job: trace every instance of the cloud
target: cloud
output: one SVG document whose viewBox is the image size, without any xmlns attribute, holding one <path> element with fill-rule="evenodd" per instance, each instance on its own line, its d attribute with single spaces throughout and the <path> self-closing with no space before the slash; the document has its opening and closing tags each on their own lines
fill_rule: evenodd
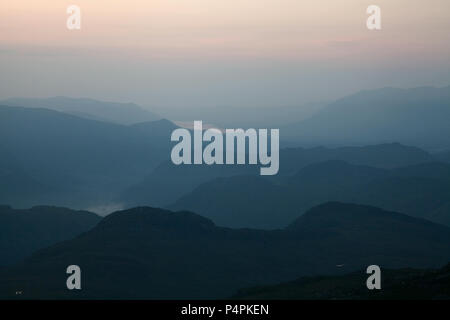
<svg viewBox="0 0 450 320">
<path fill-rule="evenodd" d="M 125 207 L 123 203 L 108 203 L 110 204 L 106 204 L 95 206 L 93 206 L 85 209 L 88 211 L 93 212 L 101 216 L 105 216 L 114 212 L 117 211 L 125 209 Z"/>
</svg>

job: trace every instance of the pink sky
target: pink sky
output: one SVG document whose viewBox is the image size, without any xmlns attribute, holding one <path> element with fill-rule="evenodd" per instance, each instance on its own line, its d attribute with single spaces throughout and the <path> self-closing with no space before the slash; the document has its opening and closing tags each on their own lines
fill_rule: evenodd
<svg viewBox="0 0 450 320">
<path fill-rule="evenodd" d="M 88 73 L 90 65 L 98 66 L 105 77 L 115 76 L 107 72 L 121 64 L 127 69 L 113 74 L 134 74 L 141 80 L 150 80 L 144 74 L 135 73 L 141 70 L 154 71 L 162 77 L 160 83 L 170 83 L 174 87 L 157 89 L 157 95 L 165 95 L 178 88 L 183 92 L 183 85 L 175 80 L 186 78 L 191 69 L 206 73 L 218 65 L 233 64 L 237 71 L 256 63 L 254 75 L 248 75 L 250 81 L 260 78 L 261 65 L 280 64 L 280 68 L 271 70 L 269 76 L 290 76 L 282 70 L 291 62 L 310 76 L 314 65 L 325 78 L 329 72 L 334 79 L 341 66 L 355 68 L 371 64 L 377 69 L 403 68 L 407 70 L 419 66 L 426 70 L 450 68 L 450 0 L 374 0 L 319 0 L 311 1 L 289 0 L 38 0 L 0 1 L 0 65 L 13 75 L 0 91 L 0 96 L 25 95 L 52 95 L 51 90 L 77 94 L 74 90 L 69 90 L 60 83 L 61 74 L 49 69 L 66 64 L 78 67 L 69 68 L 75 78 L 69 84 L 79 86 L 79 95 L 106 96 L 108 87 L 96 80 L 97 90 L 82 88 L 87 85 L 78 70 Z M 366 7 L 373 3 L 382 8 L 382 31 L 369 31 L 366 27 Z M 69 32 L 66 27 L 66 7 L 75 3 L 82 9 L 82 30 Z M 134 89 L 112 98 L 150 102 L 152 97 Z M 28 79 L 37 78 L 37 73 L 47 74 L 48 81 L 32 88 Z M 220 69 L 198 80 L 198 85 L 203 87 L 211 77 L 220 82 Z M 353 84 L 348 81 L 348 86 L 332 93 L 337 96 L 356 89 L 358 81 Z M 433 79 L 428 75 L 422 81 L 426 84 L 438 84 L 449 79 Z M 392 85 L 407 86 L 414 83 L 397 79 Z M 179 66 L 178 70 L 186 70 L 181 74 L 169 68 L 174 63 Z M 232 77 L 228 77 L 216 86 L 227 86 Z M 380 85 L 390 76 L 378 74 Z M 179 103 L 166 98 L 162 103 L 170 105 Z M 166 73 L 162 68 L 166 63 L 169 67 Z M 378 85 L 369 81 L 364 86 Z M 255 95 L 256 88 L 246 93 Z M 121 81 L 112 86 L 124 86 Z M 315 100 L 312 95 L 305 100 Z M 19 90 L 20 85 L 27 90 Z M 174 80 L 168 81 L 165 76 Z M 328 71 L 322 70 L 326 66 Z"/>
</svg>

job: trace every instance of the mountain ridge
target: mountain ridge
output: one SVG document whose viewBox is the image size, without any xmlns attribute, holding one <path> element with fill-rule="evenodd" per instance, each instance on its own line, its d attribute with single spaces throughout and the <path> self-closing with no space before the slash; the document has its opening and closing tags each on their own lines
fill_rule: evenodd
<svg viewBox="0 0 450 320">
<path fill-rule="evenodd" d="M 88 119 L 125 125 L 129 125 L 140 122 L 147 121 L 153 121 L 162 118 L 154 113 L 144 109 L 133 103 L 122 103 L 102 101 L 89 98 L 74 98 L 62 96 L 46 98 L 12 98 L 0 101 L 0 104 L 13 106 L 30 107 L 37 108 L 35 107 L 50 109 Z"/>
<path fill-rule="evenodd" d="M 330 104 L 311 117 L 296 124 L 290 125 L 283 128 L 288 140 L 296 140 L 308 143 L 331 145 L 349 145 L 372 144 L 394 141 L 409 145 L 414 145 L 429 150 L 440 150 L 450 145 L 450 112 L 450 86 L 440 88 L 432 87 L 424 87 L 408 89 L 399 89 L 387 88 L 360 92 L 340 99 Z"/>
<path fill-rule="evenodd" d="M 0 106 L 0 148 L 5 150 L 9 156 L 15 159 L 11 164 L 26 173 L 30 178 L 56 191 L 50 191 L 45 195 L 23 197 L 19 199 L 0 194 L 0 202 L 26 207 L 41 203 L 47 203 L 80 208 L 85 208 L 112 202 L 115 194 L 138 181 L 144 175 L 148 173 L 162 161 L 167 159 L 170 150 L 169 137 L 175 125 L 168 121 L 147 122 L 137 127 L 90 120 L 48 109 Z M 12 167 L 7 162 L 3 167 Z M 100 199 L 105 203 L 97 203 Z"/>
<path fill-rule="evenodd" d="M 184 195 L 167 207 L 176 210 L 192 210 L 210 218 L 220 225 L 232 227 L 255 227 L 267 229 L 284 227 L 294 218 L 309 208 L 328 201 L 339 201 L 371 205 L 391 211 L 395 211 L 449 225 L 450 211 L 446 210 L 449 204 L 450 190 L 450 164 L 436 162 L 424 163 L 391 169 L 386 169 L 352 164 L 339 160 L 330 160 L 305 166 L 294 175 L 273 180 L 262 177 L 239 175 L 214 179 L 200 185 Z M 265 220 L 258 219 L 260 215 L 265 217 Z M 275 210 L 277 214 L 271 214 Z"/>
<path fill-rule="evenodd" d="M 356 217 L 360 214 L 360 219 L 353 223 L 347 219 L 334 220 L 331 225 L 333 232 L 329 232 L 330 225 L 311 229 L 265 231 L 252 229 L 233 229 L 214 226 L 212 222 L 192 213 L 171 213 L 157 208 L 139 208 L 118 212 L 92 229 L 72 239 L 41 250 L 21 263 L 0 273 L 0 296 L 13 299 L 15 290 L 23 289 L 22 298 L 39 297 L 43 299 L 53 298 L 76 299 L 94 298 L 111 299 L 121 298 L 142 299 L 158 299 L 217 298 L 230 296 L 239 288 L 262 284 L 273 284 L 294 279 L 302 275 L 337 274 L 355 271 L 375 261 L 382 266 L 394 268 L 410 266 L 431 267 L 446 263 L 450 258 L 450 228 L 370 207 L 351 204 L 329 203 L 313 210 L 326 210 L 320 216 L 315 213 L 318 221 L 310 226 L 318 226 L 324 216 L 335 216 L 335 210 L 346 210 Z M 83 291 L 71 292 L 65 288 L 65 267 L 75 263 L 81 267 L 83 274 Z M 367 220 L 366 210 L 377 212 Z M 191 224 L 187 229 L 182 225 L 189 220 Z M 336 268 L 343 263 L 344 267 Z"/>
<path fill-rule="evenodd" d="M 0 247 L 2 254 L 0 257 L 0 266 L 9 265 L 20 261 L 37 250 L 64 240 L 68 240 L 95 226 L 101 218 L 95 214 L 87 211 L 74 210 L 52 206 L 35 206 L 29 209 L 14 209 L 10 206 L 6 205 L 0 205 Z"/>
</svg>

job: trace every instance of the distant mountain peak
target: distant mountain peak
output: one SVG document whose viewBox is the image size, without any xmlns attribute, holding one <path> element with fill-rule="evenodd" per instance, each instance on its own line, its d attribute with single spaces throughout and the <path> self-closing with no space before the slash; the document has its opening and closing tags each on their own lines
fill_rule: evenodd
<svg viewBox="0 0 450 320">
<path fill-rule="evenodd" d="M 419 87 L 410 89 L 389 88 L 361 91 L 355 94 L 344 97 L 328 105 L 309 118 L 297 123 L 283 128 L 284 139 L 308 144 L 339 145 L 364 145 L 395 141 L 408 145 L 413 145 L 430 150 L 439 150 L 450 146 L 449 130 L 450 126 L 450 87 Z"/>
<path fill-rule="evenodd" d="M 187 211 L 172 212 L 168 210 L 158 208 L 146 207 L 138 207 L 130 209 L 124 210 L 113 213 L 106 217 L 99 223 L 98 228 L 110 228 L 108 227 L 124 229 L 125 228 L 133 228 L 140 227 L 144 228 L 177 229 L 207 229 L 215 227 L 215 225 L 212 221 L 197 214 Z"/>
<path fill-rule="evenodd" d="M 448 228 L 413 218 L 405 219 L 399 214 L 395 214 L 371 207 L 337 203 L 326 203 L 311 210 L 328 211 L 321 220 L 320 213 L 308 214 L 315 219 L 311 223 L 300 226 L 295 230 L 280 230 L 268 231 L 214 227 L 211 221 L 189 212 L 170 212 L 162 209 L 142 207 L 117 212 L 106 218 L 93 229 L 73 239 L 39 251 L 18 265 L 0 273 L 0 298 L 17 298 L 11 288 L 26 288 L 24 298 L 57 299 L 85 298 L 101 299 L 213 299 L 229 296 L 239 288 L 261 284 L 284 282 L 302 276 L 361 270 L 374 263 L 386 268 L 412 266 L 428 267 L 447 263 L 450 255 L 450 233 Z M 89 277 L 88 286 L 78 293 L 60 289 L 61 271 L 76 261 Z M 364 211 L 374 212 L 369 217 Z M 345 212 L 349 213 L 351 219 L 346 218 Z M 336 264 L 343 265 L 337 271 Z"/>
<path fill-rule="evenodd" d="M 2 104 L 12 106 L 18 106 L 30 108 L 44 108 L 58 111 L 84 118 L 101 121 L 125 125 L 133 124 L 145 121 L 154 121 L 161 118 L 160 116 L 151 111 L 147 110 L 136 104 L 131 102 L 123 103 L 96 100 L 89 98 L 76 98 L 61 96 L 46 98 L 13 98 L 1 101 Z"/>
<path fill-rule="evenodd" d="M 152 121 L 148 121 L 136 123 L 131 125 L 131 127 L 138 129 L 145 130 L 145 129 L 158 130 L 173 130 L 178 127 L 176 124 L 169 120 L 164 118 L 161 119 Z"/>
<path fill-rule="evenodd" d="M 366 228 L 373 228 L 375 231 L 378 226 L 391 224 L 394 230 L 396 224 L 402 225 L 405 223 L 422 227 L 423 228 L 436 227 L 450 230 L 446 227 L 435 224 L 429 221 L 409 216 L 401 213 L 384 210 L 373 206 L 331 201 L 311 208 L 290 225 L 287 229 L 292 230 L 319 230 L 339 228 L 342 229 L 353 229 L 354 225 L 358 227 L 355 231 L 364 233 Z M 393 233 L 393 230 L 388 231 Z"/>
</svg>

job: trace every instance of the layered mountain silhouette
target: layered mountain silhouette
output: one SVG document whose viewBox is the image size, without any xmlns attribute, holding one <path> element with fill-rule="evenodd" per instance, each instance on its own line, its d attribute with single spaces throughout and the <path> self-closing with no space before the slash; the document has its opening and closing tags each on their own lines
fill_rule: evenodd
<svg viewBox="0 0 450 320">
<path fill-rule="evenodd" d="M 43 108 L 58 111 L 88 119 L 114 123 L 128 125 L 144 122 L 149 122 L 159 120 L 162 118 L 154 113 L 144 109 L 133 103 L 124 103 L 108 102 L 85 98 L 72 98 L 60 96 L 48 98 L 13 98 L 0 101 L 0 105 L 16 106 L 34 108 Z"/>
<path fill-rule="evenodd" d="M 280 156 L 283 166 L 280 166 L 280 173 L 285 176 L 294 174 L 299 170 L 311 164 L 333 160 L 338 160 L 350 163 L 350 164 L 389 169 L 399 167 L 434 161 L 434 157 L 427 152 L 418 148 L 397 143 L 386 143 L 382 144 L 331 148 L 322 147 L 304 148 L 289 148 L 282 150 Z"/>
<path fill-rule="evenodd" d="M 217 178 L 213 180 L 202 184 L 191 192 L 183 196 L 172 205 L 168 206 L 169 209 L 178 210 L 184 209 L 191 210 L 209 218 L 219 225 L 236 228 L 247 227 L 265 229 L 274 229 L 284 227 L 296 217 L 300 215 L 307 206 L 297 207 L 295 199 L 301 198 L 303 196 L 296 193 L 294 189 L 274 183 L 267 179 L 259 176 L 241 175 L 225 178 Z"/>
<path fill-rule="evenodd" d="M 450 144 L 450 87 L 445 88 L 385 89 L 361 92 L 333 103 L 308 119 L 280 129 L 282 144 L 326 147 L 280 149 L 280 174 L 268 177 L 259 175 L 259 166 L 176 166 L 170 162 L 170 136 L 176 125 L 133 104 L 123 104 L 59 97 L 47 99 L 12 99 L 0 107 L 0 205 L 0 264 L 0 298 L 16 298 L 16 291 L 22 292 L 21 298 L 132 298 L 173 299 L 230 297 L 243 287 L 237 298 L 368 298 L 415 297 L 436 298 L 445 296 L 449 267 L 434 271 L 390 268 L 422 268 L 441 267 L 450 261 L 450 161 L 448 150 Z M 364 267 L 378 263 L 385 271 L 385 293 L 374 297 L 366 295 Z M 74 264 L 82 268 L 82 291 L 69 291 L 66 287 L 66 267 Z M 115 212 L 103 219 L 93 213 L 50 206 L 38 206 L 22 210 L 36 204 L 48 204 L 78 208 L 92 208 L 105 205 L 107 214 L 115 207 L 132 209 Z"/>
<path fill-rule="evenodd" d="M 115 207 L 130 207 L 144 205 L 164 207 L 170 206 L 202 184 L 217 178 L 259 174 L 258 166 L 174 166 L 170 160 L 170 134 L 176 126 L 168 120 L 146 121 L 153 118 L 134 105 L 103 102 L 87 99 L 74 99 L 62 97 L 45 99 L 11 99 L 7 101 L 14 107 L 0 107 L 0 152 L 8 158 L 7 163 L 0 161 L 0 191 L 0 202 L 20 207 L 27 207 L 44 203 L 79 208 L 93 209 L 100 206 Z M 434 161 L 433 156 L 423 150 L 394 143 L 362 147 L 316 148 L 298 148 L 282 149 L 280 155 L 280 173 L 269 181 L 277 185 L 284 184 L 286 179 L 308 165 L 331 160 L 341 160 L 351 164 L 381 168 L 390 168 Z M 365 95 L 374 101 L 386 99 L 400 103 L 406 93 L 420 94 L 422 101 L 428 100 L 432 111 L 437 100 L 445 104 L 446 89 L 423 88 L 407 90 L 388 89 L 361 93 L 338 101 L 337 105 L 347 110 L 344 104 L 358 108 L 356 101 L 364 100 Z M 339 109 L 330 106 L 314 117 Z M 303 210 L 319 202 L 313 201 L 300 207 L 295 210 Z M 411 108 L 418 112 L 422 109 L 413 104 Z M 135 123 L 127 126 L 110 122 Z M 290 132 L 282 129 L 282 138 Z M 396 141 L 395 136 L 384 141 Z M 31 108 L 24 108 L 16 105 L 25 105 Z M 440 115 L 444 122 L 447 117 Z"/>
<path fill-rule="evenodd" d="M 18 210 L 12 208 L 8 206 L 0 206 L 0 266 L 12 264 L 24 259 L 39 249 L 49 246 L 61 241 L 70 239 L 94 227 L 102 218 L 92 213 L 84 211 L 76 211 L 64 208 L 41 206 L 34 207 L 30 209 Z"/>
<path fill-rule="evenodd" d="M 230 177 L 240 175 L 259 175 L 258 166 L 240 166 L 236 165 L 210 166 L 176 166 L 168 160 L 160 165 L 140 182 L 126 190 L 117 200 L 129 207 L 142 205 L 165 206 L 171 204 L 197 187 L 214 179 L 222 177 Z M 322 147 L 308 148 L 289 148 L 280 150 L 280 170 L 277 176 L 273 177 L 271 181 L 284 180 L 286 176 L 290 176 L 296 173 L 301 169 L 309 165 L 330 160 L 341 160 L 352 164 L 372 166 L 379 168 L 392 168 L 433 161 L 434 159 L 429 153 L 414 147 L 404 146 L 397 143 L 359 147 L 326 148 Z"/>
<path fill-rule="evenodd" d="M 255 166 L 222 165 L 218 166 L 196 165 L 181 165 L 177 166 L 169 160 L 162 163 L 146 176 L 139 182 L 129 187 L 118 197 L 117 201 L 123 203 L 128 207 L 147 205 L 163 207 L 173 202 L 185 194 L 201 184 L 218 177 L 226 177 L 245 174 L 259 175 L 259 169 Z"/>
<path fill-rule="evenodd" d="M 437 149 L 447 148 L 450 144 L 450 86 L 441 88 L 427 87 L 408 89 L 386 88 L 361 92 L 341 99 L 330 104 L 308 119 L 282 128 L 284 137 L 304 144 L 347 145 L 373 144 L 394 141 L 427 149 Z"/>
<path fill-rule="evenodd" d="M 170 155 L 170 145 L 167 140 L 175 125 L 166 120 L 126 126 L 90 120 L 47 109 L 14 107 L 1 106 L 0 111 L 0 148 L 10 160 L 6 163 L 0 162 L 0 174 L 9 175 L 11 185 L 23 186 L 32 185 L 33 181 L 51 190 L 58 190 L 34 196 L 26 193 L 9 194 L 13 191 L 0 195 L 0 202 L 22 207 L 45 203 L 64 205 L 80 208 L 100 201 L 109 202 L 121 190 L 139 181 L 143 175 L 147 174 Z"/>
<path fill-rule="evenodd" d="M 176 210 L 185 209 L 194 211 L 211 219 L 220 225 L 234 227 L 255 227 L 269 229 L 286 226 L 290 221 L 310 207 L 328 201 L 341 201 L 372 205 L 441 223 L 448 224 L 450 213 L 448 209 L 450 201 L 450 164 L 433 162 L 391 169 L 385 169 L 351 164 L 338 160 L 333 160 L 306 166 L 295 174 L 278 181 L 272 182 L 262 177 L 238 176 L 218 179 L 202 184 L 168 207 Z"/>
<path fill-rule="evenodd" d="M 19 290 L 22 298 L 149 298 L 157 299 L 170 298 L 216 298 L 232 296 L 239 288 L 284 282 L 303 276 L 344 273 L 360 270 L 374 263 L 387 268 L 418 267 L 435 267 L 443 265 L 450 260 L 450 229 L 424 220 L 367 206 L 339 203 L 327 203 L 311 209 L 285 229 L 272 231 L 245 229 L 232 229 L 217 227 L 212 221 L 190 212 L 170 212 L 166 210 L 142 207 L 114 213 L 102 220 L 97 226 L 73 239 L 41 250 L 25 261 L 0 273 L 0 297 L 5 298 L 16 298 L 15 292 Z M 82 271 L 82 290 L 70 291 L 66 289 L 66 267 L 74 264 L 79 265 Z"/>
<path fill-rule="evenodd" d="M 44 185 L 26 173 L 26 170 L 19 165 L 17 159 L 13 158 L 7 147 L 0 145 L 0 203 L 18 203 L 23 201 L 21 200 L 25 198 L 34 201 L 38 201 L 47 194 L 51 192 L 56 192 L 56 190 Z"/>
<path fill-rule="evenodd" d="M 439 269 L 412 269 L 412 268 L 393 270 L 389 269 L 382 269 L 382 290 L 368 290 L 366 286 L 366 280 L 368 276 L 364 270 L 347 275 L 335 276 L 304 277 L 293 281 L 271 286 L 264 286 L 242 289 L 231 298 L 236 299 L 248 299 L 252 300 L 271 299 L 296 300 L 304 299 L 307 300 L 315 299 L 328 300 L 333 299 L 350 300 L 367 299 L 400 300 L 446 300 L 450 299 L 450 263 L 444 267 Z"/>
</svg>

